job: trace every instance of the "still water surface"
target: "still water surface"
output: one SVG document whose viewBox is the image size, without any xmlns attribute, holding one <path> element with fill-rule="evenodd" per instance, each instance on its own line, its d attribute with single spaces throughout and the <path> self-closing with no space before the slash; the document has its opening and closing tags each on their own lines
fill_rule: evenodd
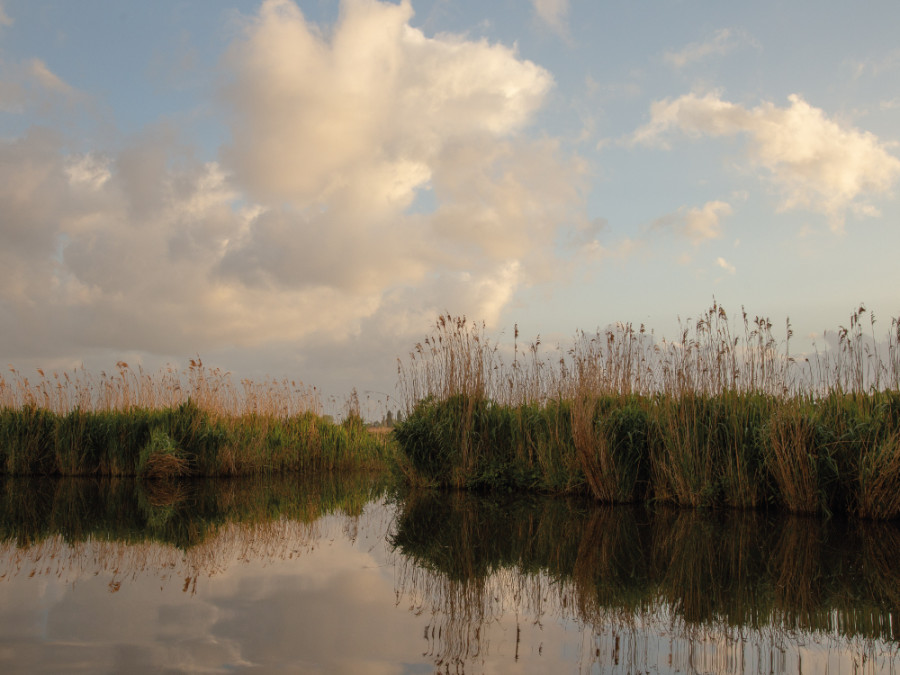
<svg viewBox="0 0 900 675">
<path fill-rule="evenodd" d="M 48 672 L 567 673 L 900 673 L 900 527 L 749 514 L 601 507 L 577 500 L 428 493 L 397 496 L 366 477 L 220 481 L 167 484 L 86 480 L 0 480 L 0 673 Z"/>
</svg>

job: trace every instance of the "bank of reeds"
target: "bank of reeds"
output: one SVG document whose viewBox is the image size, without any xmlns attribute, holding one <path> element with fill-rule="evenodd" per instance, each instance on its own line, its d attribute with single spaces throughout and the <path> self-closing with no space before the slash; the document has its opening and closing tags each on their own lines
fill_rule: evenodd
<svg viewBox="0 0 900 675">
<path fill-rule="evenodd" d="M 777 339 L 770 320 L 743 313 L 741 327 L 736 332 L 724 309 L 715 303 L 696 320 L 686 322 L 677 341 L 658 340 L 645 327 L 620 324 L 592 335 L 578 333 L 571 347 L 546 358 L 540 354 L 540 339 L 521 350 L 516 329 L 511 350 L 489 339 L 484 328 L 463 318 L 441 317 L 434 330 L 398 367 L 400 387 L 408 405 L 406 419 L 394 429 L 412 482 L 460 487 L 482 487 L 589 492 L 600 501 L 613 503 L 649 500 L 688 506 L 777 507 L 799 513 L 846 513 L 864 518 L 887 519 L 900 517 L 900 319 L 893 319 L 885 339 L 876 342 L 875 318 L 860 306 L 836 332 L 833 348 L 800 357 L 790 353 L 791 326 L 788 320 L 782 340 Z"/>
<path fill-rule="evenodd" d="M 352 468 L 385 468 L 390 451 L 388 440 L 369 433 L 357 410 L 349 410 L 345 421 L 337 425 L 322 415 L 317 391 L 289 381 L 252 382 L 246 379 L 236 386 L 226 372 L 208 371 L 198 359 L 184 374 L 171 368 L 153 376 L 119 362 L 116 375 L 93 377 L 84 371 L 44 374 L 33 381 L 12 369 L 12 377 L 0 377 L 0 473 L 15 475 L 97 475 L 172 478 L 180 476 L 226 476 L 264 473 L 322 471 Z"/>
</svg>

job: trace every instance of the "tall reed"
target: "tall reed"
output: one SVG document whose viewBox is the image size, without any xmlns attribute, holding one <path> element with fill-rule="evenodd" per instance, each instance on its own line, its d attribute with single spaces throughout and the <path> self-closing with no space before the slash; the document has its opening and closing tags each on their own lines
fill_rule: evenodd
<svg viewBox="0 0 900 675">
<path fill-rule="evenodd" d="M 62 373 L 37 371 L 40 377 L 33 380 L 11 368 L 12 377 L 0 376 L 0 473 L 19 474 L 180 476 L 185 475 L 218 475 L 325 470 L 352 467 L 386 467 L 390 452 L 390 440 L 368 433 L 357 410 L 350 410 L 346 420 L 338 426 L 322 416 L 317 390 L 289 380 L 256 382 L 244 379 L 236 385 L 228 372 L 206 369 L 198 358 L 183 372 L 170 367 L 154 375 L 119 362 L 115 375 L 94 376 L 82 369 Z"/>
<path fill-rule="evenodd" d="M 123 361 L 117 362 L 114 373 L 103 371 L 98 375 L 83 368 L 48 372 L 37 368 L 37 379 L 9 366 L 9 375 L 0 374 L 0 408 L 34 407 L 61 415 L 72 411 L 121 411 L 135 409 L 155 410 L 176 407 L 190 400 L 200 409 L 220 417 L 234 417 L 250 413 L 281 418 L 308 412 L 323 414 L 318 390 L 295 380 L 269 378 L 258 382 L 245 378 L 236 383 L 230 372 L 206 367 L 199 357 L 190 360 L 187 370 L 170 365 L 156 372 L 145 371 L 141 365 L 134 369 Z"/>
<path fill-rule="evenodd" d="M 394 432 L 414 474 L 428 482 L 464 486 L 511 485 L 549 490 L 585 490 L 603 502 L 625 502 L 644 498 L 693 506 L 721 504 L 745 508 L 776 504 L 791 511 L 827 513 L 837 510 L 868 518 L 900 518 L 900 505 L 890 497 L 900 493 L 900 410 L 900 320 L 893 319 L 883 342 L 876 341 L 875 317 L 860 306 L 837 332 L 834 348 L 809 355 L 792 354 L 790 319 L 779 339 L 771 320 L 742 311 L 737 330 L 723 307 L 715 302 L 698 319 L 684 321 L 677 340 L 658 339 L 644 325 L 617 324 L 595 334 L 577 333 L 570 348 L 543 354 L 540 338 L 522 349 L 516 327 L 510 347 L 490 339 L 484 325 L 447 315 L 439 318 L 431 335 L 416 345 L 407 362 L 398 361 L 399 388 L 406 401 L 406 419 Z"/>
</svg>

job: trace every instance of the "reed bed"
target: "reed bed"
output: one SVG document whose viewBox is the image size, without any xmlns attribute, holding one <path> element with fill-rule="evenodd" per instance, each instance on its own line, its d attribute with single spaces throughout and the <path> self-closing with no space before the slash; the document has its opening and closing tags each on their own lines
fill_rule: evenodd
<svg viewBox="0 0 900 675">
<path fill-rule="evenodd" d="M 357 408 L 350 409 L 343 423 L 335 424 L 323 416 L 317 390 L 289 380 L 256 382 L 244 379 L 236 385 L 228 372 L 206 369 L 198 358 L 183 372 L 171 367 L 152 375 L 120 361 L 114 374 L 92 375 L 82 369 L 63 373 L 38 371 L 39 378 L 29 378 L 12 368 L 9 376 L 0 376 L 0 473 L 15 475 L 79 475 L 142 476 L 148 478 L 172 478 L 180 476 L 225 476 L 263 473 L 335 470 L 349 468 L 385 468 L 391 452 L 389 439 L 368 433 Z"/>
<path fill-rule="evenodd" d="M 402 451 L 401 465 L 411 483 L 459 487 L 588 492 L 601 502 L 618 503 L 647 500 L 687 506 L 776 507 L 797 513 L 846 513 L 866 519 L 900 518 L 900 318 L 892 319 L 887 334 L 878 338 L 875 317 L 861 305 L 835 333 L 834 348 L 802 355 L 791 353 L 792 327 L 787 319 L 781 339 L 768 318 L 743 314 L 736 330 L 723 307 L 715 303 L 697 318 L 683 323 L 677 340 L 659 339 L 643 325 L 619 324 L 594 334 L 578 333 L 570 347 L 542 354 L 540 338 L 522 348 L 517 327 L 510 347 L 490 339 L 483 325 L 447 315 L 439 318 L 431 335 L 415 346 L 406 362 L 398 361 L 399 388 L 406 403 L 406 418 L 393 431 Z"/>
</svg>

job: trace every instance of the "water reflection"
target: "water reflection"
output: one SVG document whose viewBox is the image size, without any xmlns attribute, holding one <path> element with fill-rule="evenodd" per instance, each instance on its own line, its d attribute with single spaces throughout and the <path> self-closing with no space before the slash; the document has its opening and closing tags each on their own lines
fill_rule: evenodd
<svg viewBox="0 0 900 675">
<path fill-rule="evenodd" d="M 843 664 L 857 672 L 897 669 L 897 646 L 900 635 L 900 530 L 895 524 L 861 524 L 743 512 L 716 512 L 600 507 L 573 500 L 531 500 L 446 493 L 412 494 L 399 516 L 392 543 L 401 554 L 399 585 L 415 602 L 417 611 L 431 613 L 435 618 L 426 635 L 437 664 L 463 664 L 484 653 L 491 626 L 513 611 L 532 617 L 538 622 L 572 622 L 592 635 L 586 662 L 605 669 L 622 667 L 621 672 L 802 672 L 804 658 L 809 668 Z M 521 623 L 517 625 L 516 654 L 523 650 Z"/>
<path fill-rule="evenodd" d="M 441 492 L 394 495 L 384 482 L 364 476 L 322 476 L 310 478 L 161 483 L 92 480 L 0 480 L 0 672 L 236 671 L 343 672 L 531 672 L 696 673 L 899 672 L 900 528 L 892 523 L 869 525 L 749 513 L 604 508 L 576 499 L 491 497 Z"/>
<path fill-rule="evenodd" d="M 350 516 L 344 523 L 345 533 L 352 541 L 364 506 L 385 493 L 387 482 L 363 474 L 325 475 L 310 479 L 280 477 L 252 480 L 183 481 L 169 482 L 75 478 L 55 479 L 10 478 L 0 482 L 0 579 L 26 572 L 31 576 L 42 574 L 73 580 L 86 573 L 113 572 L 109 590 L 117 591 L 123 580 L 141 574 L 154 574 L 163 579 L 183 577 L 185 592 L 196 587 L 197 577 L 221 573 L 231 561 L 290 559 L 315 546 L 319 538 L 317 523 L 326 515 L 337 512 Z"/>
<path fill-rule="evenodd" d="M 0 672 L 232 672 L 236 670 L 304 672 L 391 672 L 406 651 L 415 651 L 415 618 L 396 608 L 392 575 L 385 558 L 384 541 L 393 513 L 383 503 L 384 484 L 364 476 L 319 476 L 312 480 L 284 479 L 169 485 L 85 480 L 1 483 L 0 620 Z M 396 619 L 378 626 L 374 609 L 396 613 Z"/>
</svg>

